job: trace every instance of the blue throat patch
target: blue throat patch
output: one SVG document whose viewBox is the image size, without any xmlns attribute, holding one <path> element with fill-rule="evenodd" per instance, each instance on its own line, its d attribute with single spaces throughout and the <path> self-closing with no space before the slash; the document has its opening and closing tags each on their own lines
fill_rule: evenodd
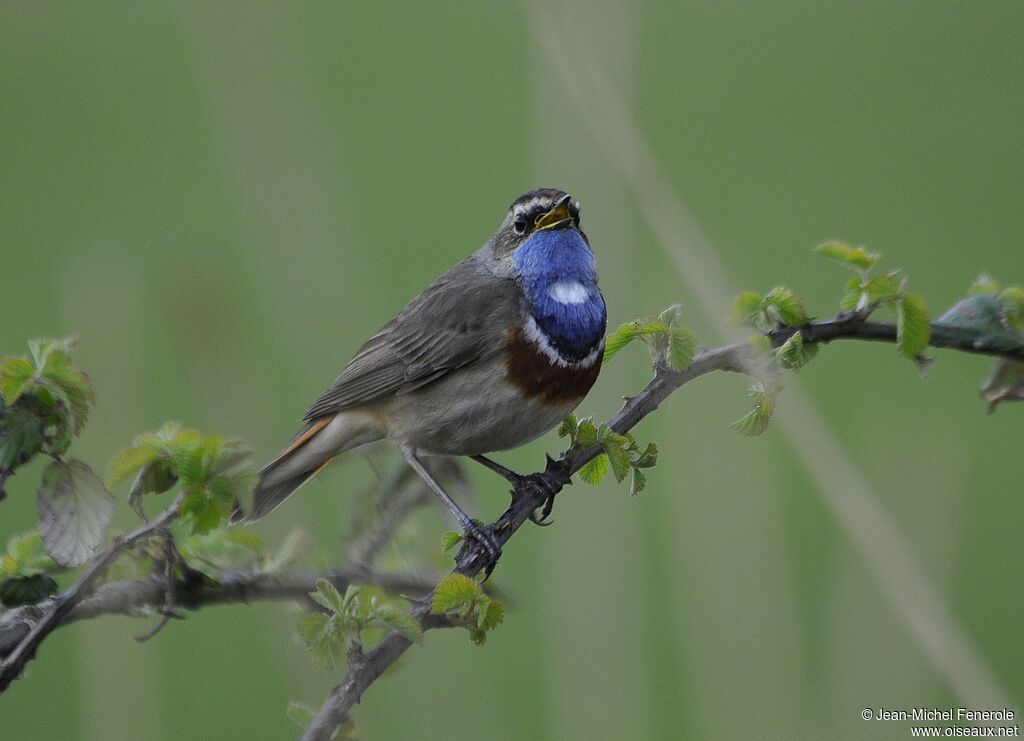
<svg viewBox="0 0 1024 741">
<path fill-rule="evenodd" d="M 581 361 L 596 348 L 604 336 L 607 318 L 605 304 L 597 285 L 597 272 L 592 253 L 578 230 L 570 228 L 534 232 L 515 252 L 514 263 L 523 284 L 533 318 L 552 346 L 568 361 Z M 579 284 L 585 291 L 585 298 L 577 303 L 565 303 L 551 296 L 551 287 L 560 283 L 568 285 Z"/>
</svg>

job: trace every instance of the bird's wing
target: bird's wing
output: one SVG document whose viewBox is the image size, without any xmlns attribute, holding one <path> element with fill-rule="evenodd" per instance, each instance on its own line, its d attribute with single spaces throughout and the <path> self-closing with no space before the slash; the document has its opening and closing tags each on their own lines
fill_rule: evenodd
<svg viewBox="0 0 1024 741">
<path fill-rule="evenodd" d="M 330 388 L 307 412 L 306 419 L 313 420 L 358 405 L 388 396 L 410 392 L 436 381 L 457 369 L 500 352 L 508 327 L 521 320 L 524 309 L 521 291 L 512 280 L 498 277 L 479 269 L 472 256 L 455 266 L 427 288 L 360 348 Z"/>
</svg>

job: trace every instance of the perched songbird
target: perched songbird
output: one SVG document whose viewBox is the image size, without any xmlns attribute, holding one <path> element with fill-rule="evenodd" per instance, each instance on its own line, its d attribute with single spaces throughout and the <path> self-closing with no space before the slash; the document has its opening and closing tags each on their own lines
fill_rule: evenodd
<svg viewBox="0 0 1024 741">
<path fill-rule="evenodd" d="M 528 192 L 514 201 L 497 231 L 474 253 L 437 279 L 361 347 L 329 389 L 306 413 L 306 422 L 290 443 L 262 471 L 247 522 L 264 517 L 340 453 L 385 437 L 395 443 L 408 463 L 453 512 L 464 529 L 496 559 L 501 552 L 491 534 L 469 518 L 422 465 L 420 455 L 471 456 L 499 472 L 503 469 L 482 454 L 517 447 L 549 431 L 580 403 L 598 377 L 603 355 L 606 315 L 593 255 L 579 221 L 579 205 L 564 191 L 546 188 Z"/>
</svg>

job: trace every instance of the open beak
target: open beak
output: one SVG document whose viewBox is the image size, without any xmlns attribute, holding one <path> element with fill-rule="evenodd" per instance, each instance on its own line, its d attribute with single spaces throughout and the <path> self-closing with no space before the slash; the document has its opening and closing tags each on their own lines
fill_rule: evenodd
<svg viewBox="0 0 1024 741">
<path fill-rule="evenodd" d="M 570 212 L 569 205 L 571 201 L 571 196 L 566 195 L 555 204 L 552 209 L 541 216 L 536 220 L 534 230 L 535 232 L 547 229 L 562 228 L 569 226 L 575 226 L 575 220 Z"/>
</svg>

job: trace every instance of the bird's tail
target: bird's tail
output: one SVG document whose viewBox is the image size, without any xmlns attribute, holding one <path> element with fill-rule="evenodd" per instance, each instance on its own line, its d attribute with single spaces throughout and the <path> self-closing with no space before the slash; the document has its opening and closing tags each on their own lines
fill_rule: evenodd
<svg viewBox="0 0 1024 741">
<path fill-rule="evenodd" d="M 284 449 L 260 471 L 259 481 L 254 491 L 251 511 L 247 514 L 239 509 L 232 516 L 232 523 L 241 522 L 250 524 L 269 514 L 289 496 L 329 464 L 337 455 L 365 443 L 379 439 L 384 435 L 362 415 L 343 412 L 336 415 L 319 418 L 307 423 Z"/>
</svg>

